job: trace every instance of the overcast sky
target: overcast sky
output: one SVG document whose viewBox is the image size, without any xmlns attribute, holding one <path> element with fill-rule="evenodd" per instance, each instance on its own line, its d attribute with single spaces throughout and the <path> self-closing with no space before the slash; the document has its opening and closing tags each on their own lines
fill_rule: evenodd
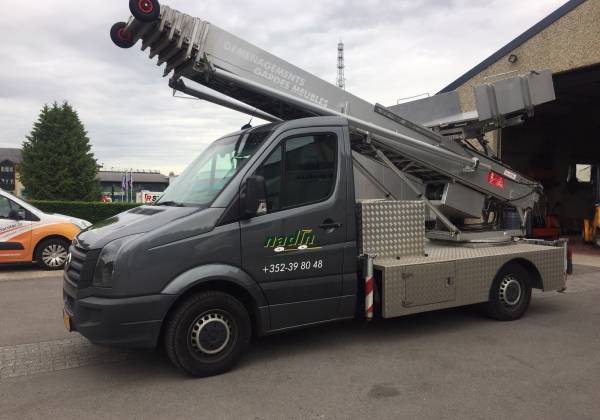
<svg viewBox="0 0 600 420">
<path fill-rule="evenodd" d="M 160 69 L 137 47 L 125 51 L 113 45 L 109 37 L 110 25 L 129 17 L 128 2 L 124 0 L 87 1 L 76 0 L 26 1 L 0 0 L 0 30 L 2 37 L 0 44 L 0 147 L 20 147 L 44 103 L 67 100 L 74 105 L 88 131 L 96 158 L 106 167 L 157 169 L 180 172 L 209 142 L 248 123 L 248 116 L 205 102 L 173 98 Z M 565 0 L 256 0 L 164 0 L 165 4 L 209 21 L 331 82 L 336 78 L 337 43 L 341 36 L 346 46 L 346 67 L 347 89 L 366 100 L 392 105 L 400 98 L 426 93 L 435 93 L 561 5 Z"/>
</svg>

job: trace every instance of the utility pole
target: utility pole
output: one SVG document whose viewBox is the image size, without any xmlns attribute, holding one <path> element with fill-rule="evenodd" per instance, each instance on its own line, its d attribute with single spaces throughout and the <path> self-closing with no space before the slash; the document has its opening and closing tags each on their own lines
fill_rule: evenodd
<svg viewBox="0 0 600 420">
<path fill-rule="evenodd" d="M 344 45 L 341 39 L 338 45 L 338 62 L 337 69 L 338 67 L 337 86 L 340 88 L 345 90 L 346 84 L 346 80 L 344 74 L 344 70 L 345 66 L 344 61 Z"/>
</svg>

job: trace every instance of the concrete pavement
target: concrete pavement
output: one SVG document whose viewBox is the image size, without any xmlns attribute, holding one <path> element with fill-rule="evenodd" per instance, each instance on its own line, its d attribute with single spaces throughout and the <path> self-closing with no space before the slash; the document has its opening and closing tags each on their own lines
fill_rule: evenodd
<svg viewBox="0 0 600 420">
<path fill-rule="evenodd" d="M 449 310 L 366 324 L 353 322 L 325 326 L 255 340 L 246 357 L 235 371 L 214 378 L 190 379 L 180 375 L 159 352 L 123 352 L 92 346 L 74 334 L 60 333 L 60 277 L 0 284 L 0 372 L 16 372 L 16 362 L 21 361 L 20 373 L 0 377 L 0 419 L 29 418 L 123 418 L 132 419 L 177 418 L 209 419 L 222 418 L 266 419 L 277 418 L 503 418 L 529 419 L 598 418 L 600 411 L 600 317 L 600 270 L 577 266 L 566 293 L 536 294 L 527 316 L 518 322 L 503 323 L 487 320 L 472 308 Z M 5 308 L 14 299 L 29 301 L 24 311 Z M 46 318 L 45 322 L 33 328 L 29 322 Z"/>
</svg>

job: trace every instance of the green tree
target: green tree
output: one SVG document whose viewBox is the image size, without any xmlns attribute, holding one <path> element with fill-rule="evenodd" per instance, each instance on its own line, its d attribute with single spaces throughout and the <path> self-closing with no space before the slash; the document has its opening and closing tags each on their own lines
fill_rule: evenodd
<svg viewBox="0 0 600 420">
<path fill-rule="evenodd" d="M 95 201 L 100 197 L 100 186 L 96 177 L 97 173 L 97 163 L 91 150 L 91 146 L 84 127 L 77 113 L 67 101 L 61 105 L 55 103 L 51 106 L 45 105 L 42 110 L 30 134 L 24 142 L 20 172 L 21 180 L 31 199 L 42 200 Z"/>
</svg>

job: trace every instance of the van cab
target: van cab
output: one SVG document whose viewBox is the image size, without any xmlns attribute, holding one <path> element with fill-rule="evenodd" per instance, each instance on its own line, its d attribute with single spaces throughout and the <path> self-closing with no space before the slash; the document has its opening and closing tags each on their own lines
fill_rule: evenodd
<svg viewBox="0 0 600 420">
<path fill-rule="evenodd" d="M 46 213 L 5 191 L 0 189 L 0 264 L 36 262 L 42 269 L 53 270 L 62 269 L 67 261 L 69 244 L 79 232 L 92 224 L 87 221 L 63 215 Z"/>
</svg>

